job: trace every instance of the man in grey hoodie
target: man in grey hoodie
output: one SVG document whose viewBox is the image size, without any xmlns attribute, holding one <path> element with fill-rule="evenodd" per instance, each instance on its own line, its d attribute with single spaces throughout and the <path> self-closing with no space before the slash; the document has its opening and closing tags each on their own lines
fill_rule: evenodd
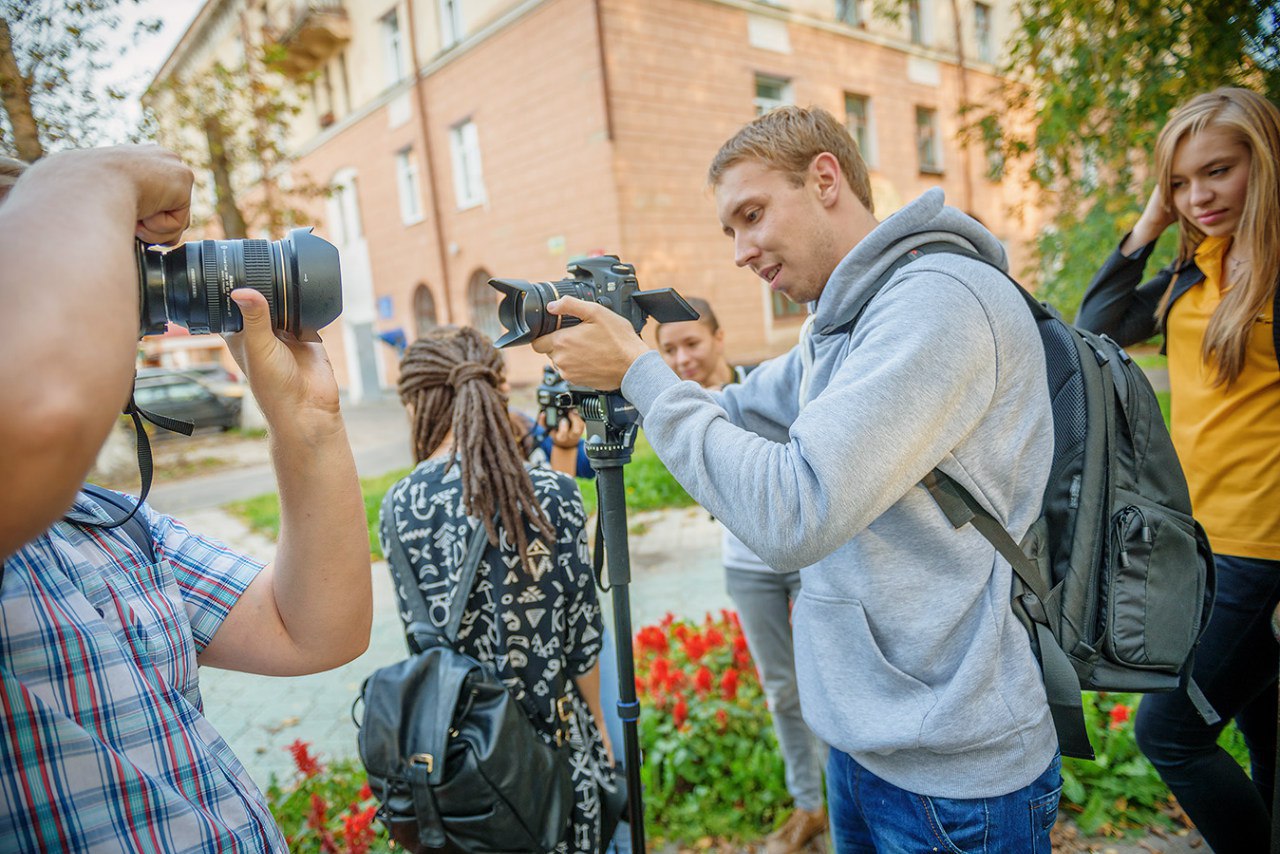
<svg viewBox="0 0 1280 854">
<path fill-rule="evenodd" d="M 1018 291 L 1000 271 L 1007 263 L 1000 242 L 973 219 L 944 205 L 941 190 L 929 191 L 881 223 L 874 218 L 865 166 L 846 130 L 825 110 L 785 107 L 757 118 L 724 144 L 709 169 L 720 222 L 734 244 L 735 262 L 756 272 L 773 290 L 811 306 L 812 328 L 796 347 L 718 394 L 677 378 L 620 317 L 597 305 L 565 297 L 551 309 L 584 321 L 534 341 L 571 383 L 620 391 L 642 412 L 647 439 L 679 482 L 770 566 L 779 571 L 802 569 L 802 588 L 793 613 L 797 667 L 805 720 L 831 748 L 827 771 L 830 818 L 837 851 L 1047 851 L 1061 784 L 1057 740 L 1027 634 L 1009 609 L 1011 567 L 972 526 L 954 530 L 919 481 L 936 466 L 957 480 L 1018 539 L 1038 515 L 1052 455 L 1052 419 L 1040 337 Z M 928 254 L 897 271 L 850 330 L 858 298 L 905 252 L 941 240 L 979 254 L 991 264 L 952 254 Z"/>
</svg>

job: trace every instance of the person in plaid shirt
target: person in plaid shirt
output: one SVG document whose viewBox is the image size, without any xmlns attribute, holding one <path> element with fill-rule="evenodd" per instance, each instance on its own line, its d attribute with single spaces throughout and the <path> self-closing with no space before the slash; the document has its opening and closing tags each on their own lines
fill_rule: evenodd
<svg viewBox="0 0 1280 854">
<path fill-rule="evenodd" d="M 121 147 L 54 154 L 22 173 L 9 161 L 0 166 L 0 261 L 6 297 L 0 330 L 0 481 L 9 486 L 0 499 L 0 851 L 284 851 L 286 846 L 259 790 L 202 712 L 198 665 L 283 676 L 321 671 L 351 660 L 367 647 L 372 615 L 367 529 L 355 468 L 339 411 L 337 386 L 322 346 L 275 337 L 264 297 L 252 290 L 234 291 L 246 330 L 227 339 L 267 419 L 281 500 L 281 533 L 275 560 L 265 565 L 199 535 L 143 504 L 140 513 L 154 544 L 154 560 L 119 529 L 93 527 L 110 517 L 78 488 L 130 391 L 138 328 L 138 287 L 133 236 L 155 244 L 176 241 L 188 222 L 192 174 L 173 154 L 154 147 Z"/>
</svg>

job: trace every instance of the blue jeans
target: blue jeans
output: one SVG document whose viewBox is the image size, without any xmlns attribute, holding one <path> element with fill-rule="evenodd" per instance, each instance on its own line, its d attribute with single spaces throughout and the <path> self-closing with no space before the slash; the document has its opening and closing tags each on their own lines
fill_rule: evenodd
<svg viewBox="0 0 1280 854">
<path fill-rule="evenodd" d="M 1184 690 L 1144 696 L 1135 719 L 1135 734 L 1140 747 L 1215 852 L 1264 852 L 1269 851 L 1271 802 L 1275 772 L 1277 717 L 1277 669 L 1280 664 L 1280 650 L 1271 632 L 1269 619 L 1280 598 L 1280 561 L 1216 555 L 1217 593 L 1210 621 L 1196 651 L 1193 676 L 1223 721 L 1215 725 L 1206 724 L 1189 702 Z M 1217 744 L 1220 733 L 1234 718 L 1249 748 L 1252 778 Z"/>
<path fill-rule="evenodd" d="M 871 773 L 842 751 L 832 748 L 829 752 L 827 773 L 828 803 L 832 837 L 836 853 L 873 852 L 880 854 L 918 854 L 922 852 L 988 852 L 992 854 L 1051 854 L 1050 832 L 1056 820 L 1061 784 L 1061 759 L 1056 755 L 1041 776 L 1026 787 L 998 797 L 971 799 L 953 799 L 924 796 L 899 788 Z"/>
</svg>

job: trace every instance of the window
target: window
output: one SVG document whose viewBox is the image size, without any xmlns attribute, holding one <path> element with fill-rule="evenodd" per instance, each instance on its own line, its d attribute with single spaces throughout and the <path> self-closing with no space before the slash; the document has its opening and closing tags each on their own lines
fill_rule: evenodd
<svg viewBox="0 0 1280 854">
<path fill-rule="evenodd" d="M 978 60 L 985 63 L 993 63 L 995 59 L 994 43 L 992 33 L 992 19 L 991 8 L 987 3 L 975 2 L 974 9 L 975 36 L 977 47 Z"/>
<path fill-rule="evenodd" d="M 788 298 L 777 292 L 770 292 L 772 314 L 775 319 L 798 318 L 802 319 L 809 312 L 806 304 L 793 302 Z"/>
<path fill-rule="evenodd" d="M 870 166 L 874 161 L 874 141 L 872 127 L 871 101 L 867 96 L 855 94 L 845 93 L 846 126 L 854 140 L 865 162 Z"/>
<path fill-rule="evenodd" d="M 478 135 L 475 123 L 468 119 L 450 129 L 450 143 L 456 199 L 459 210 L 483 204 L 485 200 Z"/>
<path fill-rule="evenodd" d="M 756 93 L 754 102 L 757 116 L 762 115 L 771 109 L 792 103 L 791 87 L 789 81 L 782 78 L 778 78 L 765 75 L 756 75 L 755 84 Z"/>
<path fill-rule="evenodd" d="M 937 111 L 930 108 L 916 107 L 916 137 L 920 172 L 940 174 L 942 170 L 941 143 Z"/>
<path fill-rule="evenodd" d="M 836 0 L 835 7 L 835 16 L 837 21 L 852 26 L 859 26 L 863 24 L 863 19 L 861 6 L 862 0 Z"/>
<path fill-rule="evenodd" d="M 396 169 L 401 219 L 406 225 L 420 222 L 423 218 L 419 183 L 418 166 L 412 149 L 407 147 L 396 154 Z"/>
<path fill-rule="evenodd" d="M 923 0 L 908 0 L 907 5 L 910 39 L 913 44 L 923 45 L 926 41 L 925 36 L 925 29 Z"/>
<path fill-rule="evenodd" d="M 394 9 L 381 18 L 381 25 L 383 41 L 386 81 L 387 85 L 392 85 L 400 81 L 405 75 L 404 47 L 402 34 L 399 23 L 397 10 Z"/>
<path fill-rule="evenodd" d="M 441 35 L 442 49 L 447 49 L 462 40 L 463 34 L 460 5 L 459 0 L 439 0 L 440 29 Z"/>
</svg>

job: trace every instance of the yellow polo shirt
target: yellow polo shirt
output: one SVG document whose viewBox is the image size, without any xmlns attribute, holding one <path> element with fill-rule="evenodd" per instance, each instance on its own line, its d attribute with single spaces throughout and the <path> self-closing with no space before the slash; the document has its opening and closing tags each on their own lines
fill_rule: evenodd
<svg viewBox="0 0 1280 854">
<path fill-rule="evenodd" d="M 1223 259 L 1231 238 L 1208 237 L 1198 246 L 1194 260 L 1206 277 L 1175 302 L 1167 320 L 1168 369 L 1171 392 L 1171 434 L 1187 478 L 1195 516 L 1206 529 L 1214 551 L 1225 555 L 1280 560 L 1280 375 L 1273 339 L 1273 307 L 1270 303 L 1252 326 L 1244 368 L 1235 382 L 1225 387 L 1213 385 L 1214 368 L 1201 360 L 1201 343 L 1210 318 L 1222 299 Z"/>
</svg>

